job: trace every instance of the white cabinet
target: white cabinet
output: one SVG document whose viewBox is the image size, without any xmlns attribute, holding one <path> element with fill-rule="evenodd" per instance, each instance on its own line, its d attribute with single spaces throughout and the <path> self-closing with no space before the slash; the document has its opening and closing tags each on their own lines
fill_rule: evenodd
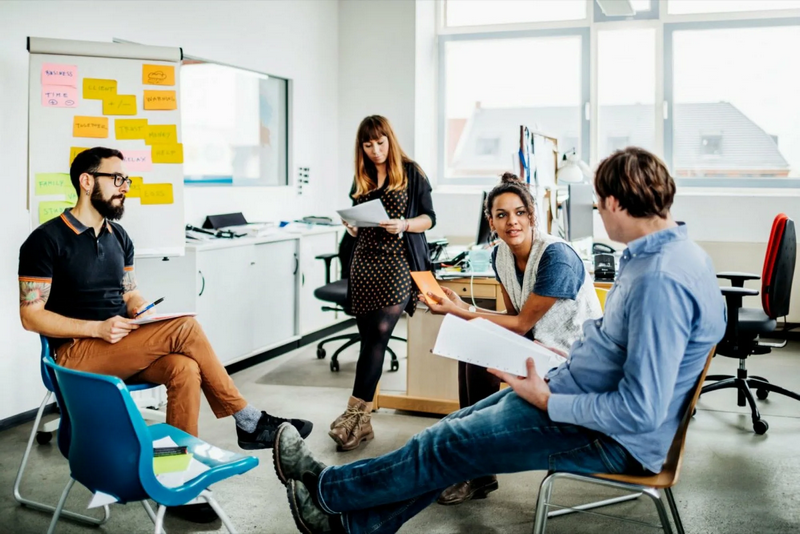
<svg viewBox="0 0 800 534">
<path fill-rule="evenodd" d="M 301 240 L 301 277 L 300 300 L 301 313 L 300 320 L 300 335 L 306 335 L 332 325 L 346 318 L 343 313 L 326 311 L 321 310 L 323 305 L 331 305 L 318 300 L 314 295 L 314 290 L 325 284 L 325 262 L 314 258 L 320 254 L 337 253 L 342 231 L 331 231 L 329 232 L 303 236 Z M 339 280 L 340 276 L 338 258 L 332 260 L 331 281 Z"/>
<path fill-rule="evenodd" d="M 299 257 L 297 249 L 297 242 L 293 240 L 271 243 L 254 245 L 253 266 L 258 274 L 249 276 L 253 299 L 252 309 L 253 313 L 252 344 L 257 347 L 271 346 L 295 335 L 298 316 L 296 302 L 298 286 Z"/>
</svg>

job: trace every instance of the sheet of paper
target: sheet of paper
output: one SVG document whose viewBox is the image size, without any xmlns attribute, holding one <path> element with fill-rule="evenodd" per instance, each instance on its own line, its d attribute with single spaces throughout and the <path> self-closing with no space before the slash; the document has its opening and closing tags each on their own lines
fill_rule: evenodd
<svg viewBox="0 0 800 534">
<path fill-rule="evenodd" d="M 78 74 L 76 65 L 59 64 L 49 63 L 42 64 L 41 79 L 42 86 L 51 85 L 55 85 L 77 87 Z"/>
<path fill-rule="evenodd" d="M 148 119 L 115 119 L 115 137 L 119 140 L 127 140 L 144 139 L 148 129 Z"/>
<path fill-rule="evenodd" d="M 172 90 L 144 90 L 144 110 L 173 110 L 177 109 L 177 102 L 176 91 Z"/>
<path fill-rule="evenodd" d="M 71 191 L 74 193 L 74 188 L 72 185 L 69 174 L 65 173 L 35 173 L 35 193 L 37 196 L 52 195 L 65 195 Z"/>
<path fill-rule="evenodd" d="M 43 201 L 38 203 L 39 220 L 39 224 L 42 224 L 52 219 L 61 215 L 65 209 L 74 207 L 76 203 L 65 201 Z"/>
<path fill-rule="evenodd" d="M 141 195 L 143 183 L 143 177 L 130 176 L 131 182 L 132 182 L 126 197 L 131 198 L 141 198 Z"/>
<path fill-rule="evenodd" d="M 147 145 L 160 144 L 177 144 L 177 129 L 176 125 L 149 125 L 145 133 L 144 139 Z"/>
<path fill-rule="evenodd" d="M 103 115 L 137 115 L 136 95 L 115 95 L 103 99 Z"/>
<path fill-rule="evenodd" d="M 148 85 L 175 86 L 175 71 L 174 66 L 144 64 L 143 69 L 142 83 Z"/>
<path fill-rule="evenodd" d="M 171 488 L 178 487 L 198 476 L 209 469 L 209 467 L 196 459 L 192 458 L 186 471 L 161 474 L 156 476 L 157 480 L 166 487 Z"/>
<path fill-rule="evenodd" d="M 87 508 L 90 509 L 103 506 L 109 504 L 117 502 L 117 498 L 111 495 L 103 493 L 98 491 L 94 493 Z"/>
<path fill-rule="evenodd" d="M 150 150 L 123 150 L 123 166 L 127 172 L 147 172 L 152 170 L 152 158 Z"/>
<path fill-rule="evenodd" d="M 47 107 L 59 107 L 74 108 L 78 106 L 78 93 L 77 88 L 68 86 L 50 85 L 42 85 L 42 106 Z"/>
<path fill-rule="evenodd" d="M 172 164 L 176 164 L 183 163 L 183 145 L 180 143 L 166 143 L 162 144 L 152 144 L 152 159 L 153 163 Z"/>
<path fill-rule="evenodd" d="M 382 203 L 378 198 L 352 207 L 337 211 L 340 217 L 353 227 L 377 227 L 381 221 L 389 220 L 389 217 Z"/>
<path fill-rule="evenodd" d="M 179 312 L 181 313 L 159 314 L 146 316 L 131 320 L 131 324 L 143 325 L 163 321 L 186 316 L 196 316 L 196 313 L 192 312 Z M 165 446 L 163 445 L 155 445 L 155 441 L 153 446 Z"/>
<path fill-rule="evenodd" d="M 103 117 L 75 116 L 73 122 L 73 137 L 94 138 L 108 138 L 108 117 Z"/>
<path fill-rule="evenodd" d="M 535 343 L 496 325 L 502 332 L 485 324 L 491 322 L 481 319 L 467 321 L 452 315 L 447 315 L 443 321 L 433 350 L 434 354 L 470 363 L 484 367 L 498 369 L 519 376 L 527 376 L 526 360 L 530 357 L 534 359 L 537 374 L 542 377 L 551 369 L 561 364 L 564 360 L 554 353 Z"/>
<path fill-rule="evenodd" d="M 430 302 L 430 298 L 427 294 L 429 292 L 445 300 L 448 298 L 441 287 L 435 279 L 430 271 L 412 271 L 410 274 L 424 298 L 426 302 Z"/>
<path fill-rule="evenodd" d="M 177 447 L 177 444 L 170 435 L 162 438 L 153 441 L 153 448 L 158 448 Z"/>
<path fill-rule="evenodd" d="M 97 99 L 102 100 L 117 94 L 117 81 L 115 80 L 106 79 L 84 78 L 83 81 L 83 99 Z"/>
<path fill-rule="evenodd" d="M 169 204 L 174 204 L 173 193 L 173 187 L 171 183 L 158 183 L 156 184 L 143 184 L 141 187 L 141 191 L 140 196 L 142 205 Z"/>
<path fill-rule="evenodd" d="M 70 154 L 69 165 L 71 166 L 72 163 L 77 155 L 82 152 L 86 150 L 89 150 L 90 147 L 71 147 L 70 150 Z"/>
</svg>

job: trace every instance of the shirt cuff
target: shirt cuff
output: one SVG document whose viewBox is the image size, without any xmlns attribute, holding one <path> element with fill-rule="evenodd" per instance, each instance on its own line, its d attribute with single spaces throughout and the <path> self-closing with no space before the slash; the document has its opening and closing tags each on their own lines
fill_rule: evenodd
<svg viewBox="0 0 800 534">
<path fill-rule="evenodd" d="M 577 397 L 576 395 L 560 394 L 551 394 L 548 400 L 548 405 L 547 409 L 550 419 L 557 422 L 572 424 L 579 424 L 573 415 L 573 406 Z"/>
</svg>

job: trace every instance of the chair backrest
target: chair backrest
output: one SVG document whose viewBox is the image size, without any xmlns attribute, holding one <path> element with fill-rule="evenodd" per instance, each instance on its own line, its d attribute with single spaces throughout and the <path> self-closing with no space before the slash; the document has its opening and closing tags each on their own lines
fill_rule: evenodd
<svg viewBox="0 0 800 534">
<path fill-rule="evenodd" d="M 116 377 L 93 374 L 69 369 L 56 365 L 48 355 L 44 363 L 52 372 L 51 376 L 62 408 L 62 417 L 66 410 L 71 435 L 66 444 L 72 477 L 93 492 L 100 491 L 114 496 L 121 502 L 143 500 L 147 495 L 140 479 L 141 466 L 146 465 L 152 474 L 152 440 L 145 424 L 123 381 Z M 59 427 L 59 447 L 63 443 Z"/>
<path fill-rule="evenodd" d="M 769 317 L 774 318 L 786 316 L 789 312 L 790 298 L 796 259 L 796 247 L 797 243 L 793 219 L 782 213 L 774 219 L 763 268 L 761 297 L 763 310 Z"/>
<path fill-rule="evenodd" d="M 338 253 L 338 257 L 340 262 L 341 272 L 340 278 L 345 279 L 349 278 L 351 264 L 356 242 L 356 238 L 352 237 L 349 233 L 345 232 L 340 242 Z"/>
<path fill-rule="evenodd" d="M 603 310 L 604 312 L 606 300 L 609 291 L 608 289 L 596 287 L 595 290 L 599 301 L 601 306 L 601 310 Z"/>
<path fill-rule="evenodd" d="M 41 348 L 40 361 L 40 371 L 43 384 L 47 389 L 49 391 L 54 392 L 54 386 L 49 372 L 44 362 L 46 357 L 52 357 L 52 355 L 48 340 L 44 335 L 40 335 Z"/>
</svg>

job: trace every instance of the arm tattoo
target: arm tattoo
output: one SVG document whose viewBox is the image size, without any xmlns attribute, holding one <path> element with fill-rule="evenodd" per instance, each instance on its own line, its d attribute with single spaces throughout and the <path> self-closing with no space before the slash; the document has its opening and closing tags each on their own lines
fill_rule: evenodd
<svg viewBox="0 0 800 534">
<path fill-rule="evenodd" d="M 122 281 L 123 289 L 123 294 L 136 290 L 137 286 L 134 273 L 131 269 L 131 271 L 125 271 Z"/>
<path fill-rule="evenodd" d="M 49 283 L 39 282 L 21 281 L 19 282 L 20 290 L 20 307 L 27 307 L 40 303 L 45 304 L 49 297 L 51 289 L 51 284 Z"/>
</svg>

